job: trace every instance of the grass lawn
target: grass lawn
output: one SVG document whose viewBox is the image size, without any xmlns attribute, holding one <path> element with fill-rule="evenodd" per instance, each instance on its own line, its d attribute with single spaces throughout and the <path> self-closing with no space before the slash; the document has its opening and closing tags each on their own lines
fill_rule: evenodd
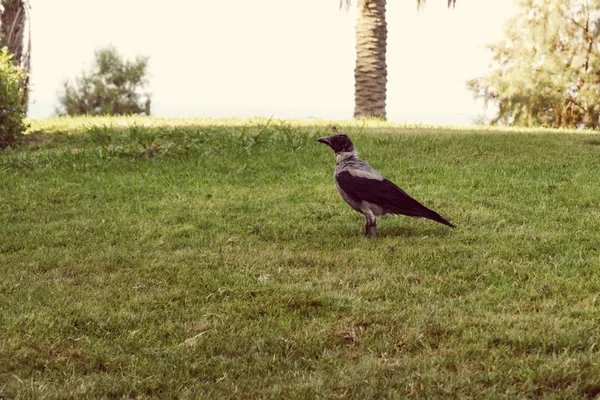
<svg viewBox="0 0 600 400">
<path fill-rule="evenodd" d="M 428 220 L 393 217 L 378 220 L 378 241 L 362 237 L 363 218 L 344 203 L 334 187 L 334 153 L 315 139 L 328 133 L 330 123 L 319 121 L 107 119 L 33 120 L 27 146 L 0 153 L 0 398 L 368 398 L 503 397 L 592 398 L 600 393 L 600 134 L 577 132 L 509 129 L 412 127 L 373 122 L 338 124 L 340 130 L 350 134 L 363 158 L 418 200 L 452 220 L 459 228 L 452 230 Z"/>
</svg>

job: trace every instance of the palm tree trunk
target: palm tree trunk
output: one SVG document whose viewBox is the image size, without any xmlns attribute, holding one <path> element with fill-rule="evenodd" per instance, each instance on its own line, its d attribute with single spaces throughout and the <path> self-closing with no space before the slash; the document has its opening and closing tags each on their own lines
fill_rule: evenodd
<svg viewBox="0 0 600 400">
<path fill-rule="evenodd" d="M 25 0 L 0 0 L 3 10 L 0 14 L 0 47 L 6 46 L 11 54 L 13 54 L 15 63 L 23 68 L 27 74 L 22 83 L 23 88 L 22 93 L 21 104 L 25 112 L 27 113 L 29 85 L 30 61 L 30 57 L 31 37 L 26 50 L 24 44 L 26 21 L 27 17 Z"/>
<path fill-rule="evenodd" d="M 9 52 L 13 54 L 15 62 L 16 62 L 20 65 L 23 57 L 23 45 L 25 30 L 25 21 L 26 17 L 25 10 L 25 6 L 23 0 L 2 0 L 2 5 L 4 9 L 4 12 L 0 14 L 0 46 L 5 46 L 8 48 Z"/>
<path fill-rule="evenodd" d="M 358 0 L 358 15 L 356 31 L 356 49 L 357 53 L 355 75 L 355 106 L 354 117 L 369 117 L 386 118 L 386 92 L 387 76 L 386 53 L 387 27 L 385 18 L 386 0 Z"/>
</svg>

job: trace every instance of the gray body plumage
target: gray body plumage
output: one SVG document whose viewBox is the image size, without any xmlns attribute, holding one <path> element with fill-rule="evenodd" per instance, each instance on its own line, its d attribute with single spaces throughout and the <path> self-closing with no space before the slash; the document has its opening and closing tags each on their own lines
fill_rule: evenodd
<svg viewBox="0 0 600 400">
<path fill-rule="evenodd" d="M 365 235 L 371 235 L 376 239 L 376 217 L 391 214 L 400 214 L 419 218 L 424 217 L 454 228 L 451 223 L 434 211 L 422 205 L 393 183 L 385 178 L 375 170 L 366 162 L 358 158 L 358 154 L 351 141 L 346 135 L 341 134 L 333 127 L 334 136 L 319 138 L 318 141 L 331 147 L 336 152 L 336 167 L 334 175 L 337 188 L 342 198 L 356 211 L 362 213 L 365 217 Z"/>
<path fill-rule="evenodd" d="M 383 181 L 384 178 L 365 161 L 358 159 L 358 154 L 355 152 L 345 152 L 337 155 L 336 160 L 336 168 L 334 174 L 337 189 L 343 199 L 355 210 L 364 214 L 372 213 L 375 216 L 382 216 L 388 214 L 384 207 L 361 199 L 354 198 L 349 194 L 345 192 L 338 181 L 338 175 L 344 173 L 349 173 L 351 176 Z"/>
<path fill-rule="evenodd" d="M 359 177 L 381 181 L 385 179 L 365 161 L 359 160 L 357 152 L 338 153 L 336 160 L 335 172 L 333 175 L 335 179 L 335 185 L 342 198 L 356 211 L 370 217 L 377 217 L 389 214 L 383 207 L 365 200 L 354 198 L 348 193 L 345 192 L 338 181 L 338 175 L 346 172 L 355 177 Z"/>
</svg>

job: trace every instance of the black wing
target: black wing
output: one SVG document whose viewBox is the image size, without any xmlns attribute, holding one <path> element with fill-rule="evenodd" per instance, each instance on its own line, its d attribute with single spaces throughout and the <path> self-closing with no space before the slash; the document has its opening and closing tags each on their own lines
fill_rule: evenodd
<svg viewBox="0 0 600 400">
<path fill-rule="evenodd" d="M 451 227 L 455 227 L 451 223 L 434 211 L 429 209 L 421 204 L 392 182 L 386 179 L 380 180 L 354 176 L 346 171 L 336 174 L 336 180 L 341 189 L 351 197 L 355 199 L 362 200 L 378 205 L 385 209 L 388 213 L 395 214 L 400 214 L 415 217 L 422 217 L 427 218 Z"/>
</svg>

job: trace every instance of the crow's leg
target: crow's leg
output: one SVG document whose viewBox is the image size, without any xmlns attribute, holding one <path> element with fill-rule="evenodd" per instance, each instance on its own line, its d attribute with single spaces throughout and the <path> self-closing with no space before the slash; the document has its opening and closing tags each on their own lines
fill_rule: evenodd
<svg viewBox="0 0 600 400">
<path fill-rule="evenodd" d="M 371 235 L 373 239 L 377 239 L 376 224 L 376 219 L 374 215 L 371 211 L 369 211 L 364 214 L 365 216 L 366 223 L 365 224 L 365 236 L 367 236 Z"/>
<path fill-rule="evenodd" d="M 364 234 L 365 236 L 369 236 L 371 231 L 371 225 L 369 217 L 365 213 L 365 230 Z"/>
<path fill-rule="evenodd" d="M 377 238 L 376 219 L 374 218 L 373 218 L 372 226 L 371 227 L 372 237 L 373 239 L 377 239 Z"/>
</svg>

